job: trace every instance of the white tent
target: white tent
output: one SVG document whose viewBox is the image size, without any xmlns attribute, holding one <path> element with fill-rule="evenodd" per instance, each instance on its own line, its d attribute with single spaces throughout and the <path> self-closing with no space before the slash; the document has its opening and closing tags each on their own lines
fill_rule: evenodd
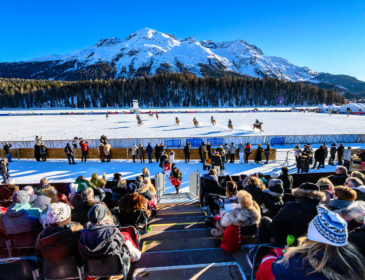
<svg viewBox="0 0 365 280">
<path fill-rule="evenodd" d="M 351 103 L 341 106 L 340 112 L 343 113 L 347 113 L 348 107 L 351 111 L 351 113 L 365 113 L 365 104 L 361 103 Z"/>
</svg>

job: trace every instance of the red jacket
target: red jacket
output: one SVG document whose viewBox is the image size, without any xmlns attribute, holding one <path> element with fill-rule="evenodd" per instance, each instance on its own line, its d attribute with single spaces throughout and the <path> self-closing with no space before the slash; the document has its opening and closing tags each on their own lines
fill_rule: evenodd
<svg viewBox="0 0 365 280">
<path fill-rule="evenodd" d="M 86 152 L 88 149 L 88 142 L 83 142 L 85 143 L 80 143 L 80 145 L 81 151 Z"/>
</svg>

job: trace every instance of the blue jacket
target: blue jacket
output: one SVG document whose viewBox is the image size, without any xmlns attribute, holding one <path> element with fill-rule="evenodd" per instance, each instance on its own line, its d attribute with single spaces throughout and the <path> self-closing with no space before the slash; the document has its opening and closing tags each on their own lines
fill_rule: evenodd
<svg viewBox="0 0 365 280">
<path fill-rule="evenodd" d="M 146 151 L 147 155 L 151 155 L 152 154 L 152 150 L 153 150 L 151 145 L 149 145 L 146 147 Z"/>
</svg>

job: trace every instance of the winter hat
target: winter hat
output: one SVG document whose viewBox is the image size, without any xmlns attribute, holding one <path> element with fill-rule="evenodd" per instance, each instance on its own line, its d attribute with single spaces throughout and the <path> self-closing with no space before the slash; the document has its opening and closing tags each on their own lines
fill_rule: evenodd
<svg viewBox="0 0 365 280">
<path fill-rule="evenodd" d="M 47 224 L 55 224 L 63 222 L 67 220 L 71 215 L 71 210 L 70 206 L 62 202 L 59 202 L 55 203 L 51 203 L 48 208 L 46 218 Z"/>
<path fill-rule="evenodd" d="M 333 212 L 322 206 L 317 206 L 318 215 L 310 222 L 308 230 L 307 238 L 310 240 L 339 247 L 340 246 L 346 246 L 348 242 L 347 241 L 348 238 L 347 225 L 346 221 L 337 214 Z"/>
<path fill-rule="evenodd" d="M 90 209 L 88 213 L 88 217 L 90 221 L 91 222 L 95 224 L 96 223 L 103 220 L 105 217 L 107 213 L 106 207 L 103 204 L 99 203 L 90 208 Z"/>
<path fill-rule="evenodd" d="M 30 196 L 28 192 L 23 190 L 20 190 L 13 194 L 12 199 L 13 202 L 16 203 L 28 203 L 30 200 Z"/>
<path fill-rule="evenodd" d="M 130 183 L 127 188 L 128 193 L 131 194 L 136 193 L 138 188 L 136 184 L 134 183 Z"/>
<path fill-rule="evenodd" d="M 274 179 L 278 179 L 279 175 L 280 177 L 280 172 L 278 171 L 274 172 L 273 171 L 270 175 L 271 178 Z"/>
<path fill-rule="evenodd" d="M 302 183 L 299 187 L 300 189 L 308 191 L 318 191 L 320 190 L 319 186 L 313 183 Z"/>
<path fill-rule="evenodd" d="M 9 180 L 8 184 L 11 185 L 16 185 L 16 180 L 13 178 Z"/>
<path fill-rule="evenodd" d="M 278 194 L 283 195 L 284 193 L 283 183 L 282 180 L 278 179 L 270 179 L 268 183 L 268 186 L 270 191 Z"/>
</svg>

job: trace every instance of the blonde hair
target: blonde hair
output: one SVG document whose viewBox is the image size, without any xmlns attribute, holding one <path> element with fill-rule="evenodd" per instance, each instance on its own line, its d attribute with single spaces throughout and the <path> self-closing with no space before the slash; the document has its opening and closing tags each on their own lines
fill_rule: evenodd
<svg viewBox="0 0 365 280">
<path fill-rule="evenodd" d="M 242 209 L 248 209 L 252 207 L 253 205 L 253 199 L 251 195 L 251 194 L 244 190 L 240 190 L 237 194 L 238 201 Z"/>
<path fill-rule="evenodd" d="M 313 270 L 306 274 L 308 276 L 315 273 L 323 273 L 326 278 L 333 280 L 341 280 L 345 279 L 358 280 L 362 280 L 365 273 L 364 265 L 364 257 L 360 254 L 356 248 L 349 243 L 347 246 L 334 246 L 327 244 L 317 242 L 306 239 L 299 247 L 290 247 L 279 262 L 284 262 L 288 267 L 290 258 L 299 255 L 303 257 L 303 264 L 307 261 L 313 268 Z M 340 275 L 333 272 L 332 267 L 334 259 L 336 262 L 336 266 L 346 273 L 345 275 Z"/>
<path fill-rule="evenodd" d="M 320 178 L 317 182 L 316 185 L 319 186 L 321 191 L 326 191 L 325 190 L 325 189 L 322 190 L 321 187 L 322 186 L 328 186 L 328 190 L 332 192 L 334 192 L 334 186 L 332 182 L 326 177 L 322 177 L 324 178 Z"/>
<path fill-rule="evenodd" d="M 260 187 L 262 189 L 260 190 L 265 190 L 265 186 L 261 179 L 259 179 L 259 178 L 255 176 L 251 176 L 248 180 L 247 184 L 250 185 L 255 185 Z"/>
</svg>

